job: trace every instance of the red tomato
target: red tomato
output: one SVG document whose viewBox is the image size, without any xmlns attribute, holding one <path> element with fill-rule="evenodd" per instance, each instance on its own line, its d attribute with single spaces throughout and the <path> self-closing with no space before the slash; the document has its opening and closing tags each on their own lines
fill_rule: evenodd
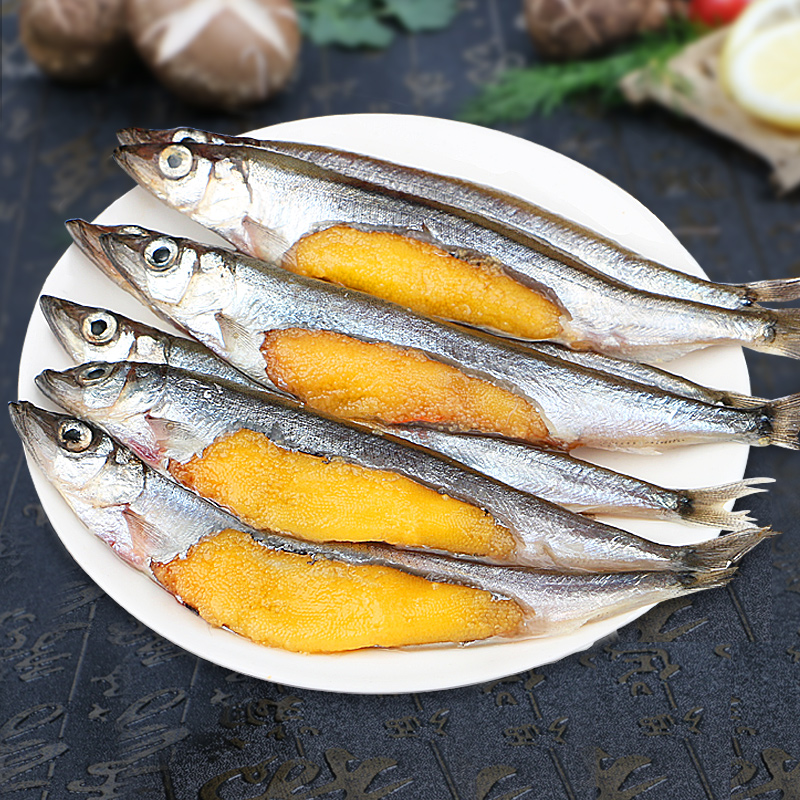
<svg viewBox="0 0 800 800">
<path fill-rule="evenodd" d="M 690 0 L 688 13 L 690 19 L 711 26 L 725 25 L 733 21 L 741 12 L 750 0 Z"/>
</svg>

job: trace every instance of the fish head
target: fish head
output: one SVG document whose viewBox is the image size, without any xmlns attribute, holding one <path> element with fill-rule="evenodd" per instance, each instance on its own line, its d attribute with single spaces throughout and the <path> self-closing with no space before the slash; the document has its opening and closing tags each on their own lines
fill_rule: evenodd
<svg viewBox="0 0 800 800">
<path fill-rule="evenodd" d="M 132 450 L 147 463 L 161 467 L 165 466 L 164 452 L 159 442 L 159 428 L 153 425 L 165 403 L 166 379 L 161 365 L 123 361 L 114 363 L 102 362 L 87 363 L 64 371 L 45 370 L 36 377 L 36 384 L 45 395 L 74 414 L 97 424 Z"/>
<path fill-rule="evenodd" d="M 222 344 L 218 317 L 236 298 L 236 279 L 234 262 L 227 257 L 227 251 L 206 246 L 196 242 L 151 231 L 139 231 L 135 233 L 109 233 L 101 236 L 101 245 L 109 260 L 134 290 L 134 294 L 140 295 L 161 314 L 196 337 L 213 349 L 215 344 Z"/>
<path fill-rule="evenodd" d="M 104 360 L 109 361 L 121 361 L 133 357 L 136 352 L 138 335 L 134 325 L 126 318 L 107 309 L 86 306 L 60 298 L 45 295 L 40 298 L 40 306 L 47 322 L 59 342 L 73 360 L 80 362 Z M 155 352 L 155 346 L 148 349 Z"/>
<path fill-rule="evenodd" d="M 82 522 L 126 560 L 139 567 L 145 563 L 145 556 L 135 542 L 136 527 L 130 523 L 135 517 L 130 508 L 144 492 L 146 480 L 144 464 L 105 433 L 80 419 L 44 410 L 26 402 L 9 403 L 11 419 L 29 455 L 80 518 Z"/>
<path fill-rule="evenodd" d="M 127 285 L 124 279 L 109 260 L 100 245 L 100 237 L 106 233 L 115 232 L 122 232 L 133 233 L 143 230 L 137 226 L 132 225 L 116 226 L 109 226 L 90 223 L 80 219 L 72 219 L 66 221 L 65 225 L 73 240 L 84 255 L 111 280 L 125 290 L 131 292 L 131 287 Z M 145 302 L 144 298 L 139 295 L 138 299 Z"/>
<path fill-rule="evenodd" d="M 115 159 L 137 182 L 165 203 L 234 242 L 251 208 L 251 201 L 246 154 L 241 153 L 242 148 L 196 142 L 185 137 L 181 142 L 161 142 L 125 145 L 118 147 L 114 154 Z"/>
</svg>

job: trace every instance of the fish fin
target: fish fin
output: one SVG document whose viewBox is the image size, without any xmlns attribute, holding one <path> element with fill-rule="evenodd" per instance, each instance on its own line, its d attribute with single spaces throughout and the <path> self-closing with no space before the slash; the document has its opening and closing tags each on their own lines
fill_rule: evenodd
<svg viewBox="0 0 800 800">
<path fill-rule="evenodd" d="M 794 450 L 800 449 L 800 392 L 774 400 L 767 404 L 765 408 L 771 427 L 771 431 L 768 443 Z"/>
<path fill-rule="evenodd" d="M 225 350 L 232 353 L 242 341 L 246 341 L 249 347 L 258 352 L 261 343 L 262 335 L 253 333 L 236 319 L 222 312 L 215 313 L 215 320 L 219 328 Z"/>
<path fill-rule="evenodd" d="M 190 425 L 172 420 L 150 417 L 148 423 L 161 454 L 169 454 L 169 458 L 173 458 L 183 463 L 194 455 L 203 451 L 205 444 L 201 435 Z M 167 459 L 162 459 L 164 468 L 167 466 Z"/>
<path fill-rule="evenodd" d="M 768 527 L 763 528 L 752 528 L 727 534 L 702 543 L 681 548 L 682 553 L 681 564 L 684 570 L 695 572 L 701 572 L 725 570 L 733 566 L 748 552 L 764 540 L 780 534 Z"/>
<path fill-rule="evenodd" d="M 761 311 L 774 333 L 770 341 L 759 343 L 753 343 L 752 348 L 759 350 L 796 359 L 800 358 L 800 309 L 792 308 L 788 309 L 762 309 Z"/>
<path fill-rule="evenodd" d="M 128 507 L 125 507 L 122 512 L 129 531 L 129 551 L 122 556 L 131 563 L 140 567 L 148 565 L 151 553 L 160 551 L 164 541 L 164 533 L 142 516 Z M 116 546 L 115 551 L 120 552 Z"/>
<path fill-rule="evenodd" d="M 769 403 L 768 399 L 733 392 L 725 391 L 722 400 L 724 404 L 736 408 L 749 408 L 765 406 Z"/>
<path fill-rule="evenodd" d="M 680 515 L 685 521 L 721 528 L 727 530 L 739 531 L 752 527 L 753 520 L 747 516 L 747 511 L 732 511 L 725 509 L 725 503 L 756 493 L 767 491 L 757 485 L 774 482 L 773 478 L 752 478 L 715 487 L 683 491 L 685 502 L 678 511 Z"/>
<path fill-rule="evenodd" d="M 744 290 L 747 297 L 757 303 L 777 303 L 793 301 L 800 298 L 800 278 L 765 280 L 737 285 Z"/>
<path fill-rule="evenodd" d="M 692 592 L 715 588 L 723 587 L 728 584 L 733 577 L 737 570 L 736 565 L 722 569 L 703 570 L 696 572 L 679 573 L 677 577 L 682 584 L 686 592 Z"/>
<path fill-rule="evenodd" d="M 245 217 L 241 224 L 244 231 L 243 239 L 246 244 L 246 250 L 252 255 L 265 261 L 276 262 L 283 258 L 292 244 L 275 231 L 263 225 L 249 217 Z"/>
</svg>

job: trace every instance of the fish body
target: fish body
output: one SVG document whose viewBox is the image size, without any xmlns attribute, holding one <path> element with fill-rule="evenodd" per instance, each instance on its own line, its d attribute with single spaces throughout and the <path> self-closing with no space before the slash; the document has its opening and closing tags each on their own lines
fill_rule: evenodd
<svg viewBox="0 0 800 800">
<path fill-rule="evenodd" d="M 333 459 L 367 469 L 374 475 L 398 475 L 481 510 L 515 537 L 515 547 L 509 552 L 487 549 L 496 561 L 562 571 L 611 571 L 724 569 L 741 556 L 743 542 L 751 542 L 753 530 L 685 548 L 660 545 L 583 516 L 489 478 L 443 456 L 352 425 L 313 414 L 291 402 L 162 365 L 97 362 L 61 372 L 45 371 L 37 379 L 37 385 L 49 398 L 103 428 L 153 466 L 180 475 L 174 463 L 185 464 L 228 435 L 245 429 L 261 435 L 284 452 L 308 454 L 328 461 Z M 215 473 L 214 482 L 244 483 L 248 477 Z M 330 503 L 320 514 L 355 513 Z M 318 492 L 312 488 L 310 496 L 297 498 L 302 505 L 316 502 Z M 294 495 L 298 490 L 279 486 L 279 491 Z M 253 471 L 257 465 L 248 462 L 244 470 Z M 455 553 L 476 555 L 465 548 Z M 422 546 L 437 548 L 429 539 Z M 282 525 L 289 534 L 297 532 Z"/>
<path fill-rule="evenodd" d="M 668 572 L 615 575 L 565 575 L 483 564 L 432 554 L 398 550 L 380 545 L 315 544 L 297 541 L 277 534 L 252 530 L 233 517 L 157 473 L 102 432 L 77 419 L 53 414 L 26 403 L 11 403 L 11 418 L 30 456 L 89 529 L 129 563 L 153 577 L 164 574 L 164 568 L 189 559 L 192 549 L 220 533 L 236 532 L 270 553 L 298 555 L 309 568 L 319 561 L 342 565 L 342 569 L 378 566 L 446 585 L 464 586 L 490 593 L 497 601 L 509 600 L 519 608 L 520 621 L 501 635 L 510 638 L 568 632 L 587 622 L 698 590 L 726 584 L 734 569 L 692 575 Z M 332 605 L 332 597 L 322 597 L 319 612 Z M 418 623 L 411 609 L 408 613 L 409 626 Z M 216 593 L 216 584 L 203 588 L 207 595 Z M 228 624 L 226 619 L 214 619 L 214 624 Z M 382 588 L 376 584 L 372 592 L 379 594 Z M 265 602 L 253 596 L 254 605 Z"/>
<path fill-rule="evenodd" d="M 478 184 L 393 163 L 377 158 L 317 145 L 229 136 L 188 128 L 149 130 L 128 128 L 118 133 L 122 145 L 150 143 L 159 144 L 190 142 L 259 148 L 305 161 L 348 178 L 377 184 L 385 189 L 415 196 L 473 212 L 495 222 L 517 228 L 536 239 L 557 258 L 562 253 L 603 274 L 643 291 L 684 299 L 713 306 L 738 310 L 750 308 L 756 303 L 790 301 L 800 297 L 800 279 L 780 279 L 741 284 L 721 284 L 686 274 L 638 254 L 607 237 L 521 198 Z"/>
<path fill-rule="evenodd" d="M 569 448 L 580 444 L 602 448 L 645 451 L 684 444 L 727 440 L 762 445 L 771 443 L 797 449 L 798 441 L 797 397 L 791 396 L 766 405 L 743 409 L 705 404 L 608 375 L 497 338 L 430 319 L 368 295 L 300 276 L 250 257 L 141 229 L 139 233 L 100 233 L 100 241 L 108 259 L 96 263 L 104 270 L 113 266 L 162 313 L 253 380 L 269 385 L 261 350 L 267 332 L 288 329 L 337 332 L 367 342 L 382 342 L 424 353 L 471 376 L 502 387 L 527 400 L 540 412 L 553 441 Z M 154 254 L 169 259 L 169 263 L 150 264 Z"/>
</svg>

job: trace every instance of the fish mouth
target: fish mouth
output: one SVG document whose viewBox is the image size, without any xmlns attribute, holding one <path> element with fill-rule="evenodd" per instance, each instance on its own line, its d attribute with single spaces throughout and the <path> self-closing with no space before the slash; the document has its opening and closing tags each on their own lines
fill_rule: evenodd
<svg viewBox="0 0 800 800">
<path fill-rule="evenodd" d="M 70 380 L 69 371 L 62 373 L 47 368 L 34 378 L 35 384 L 45 396 L 73 413 L 79 413 L 80 409 L 78 409 L 73 401 L 77 390 L 74 380 Z"/>
<path fill-rule="evenodd" d="M 150 140 L 123 145 L 114 150 L 112 156 L 120 167 L 139 184 L 160 197 L 159 187 L 164 179 L 158 167 L 160 155 L 164 148 L 172 144 L 171 140 L 167 142 Z"/>
<path fill-rule="evenodd" d="M 54 450 L 56 446 L 58 426 L 65 417 L 38 407 L 27 401 L 18 401 L 8 403 L 9 412 L 12 424 L 20 438 L 26 451 L 42 469 L 46 470 L 48 463 L 52 460 L 50 451 Z"/>
<path fill-rule="evenodd" d="M 110 261 L 100 245 L 100 238 L 105 234 L 115 231 L 116 227 L 100 225 L 80 219 L 70 219 L 65 222 L 66 227 L 76 245 L 84 255 L 108 277 L 119 284 L 120 276 Z"/>
<path fill-rule="evenodd" d="M 44 317 L 54 334 L 59 338 L 64 330 L 78 332 L 80 325 L 80 321 L 86 308 L 61 298 L 43 294 L 39 299 L 40 308 Z"/>
<path fill-rule="evenodd" d="M 154 130 L 136 127 L 129 127 L 118 130 L 116 134 L 118 140 L 121 145 L 131 145 L 164 142 L 172 140 L 168 137 L 171 131 Z"/>
</svg>

